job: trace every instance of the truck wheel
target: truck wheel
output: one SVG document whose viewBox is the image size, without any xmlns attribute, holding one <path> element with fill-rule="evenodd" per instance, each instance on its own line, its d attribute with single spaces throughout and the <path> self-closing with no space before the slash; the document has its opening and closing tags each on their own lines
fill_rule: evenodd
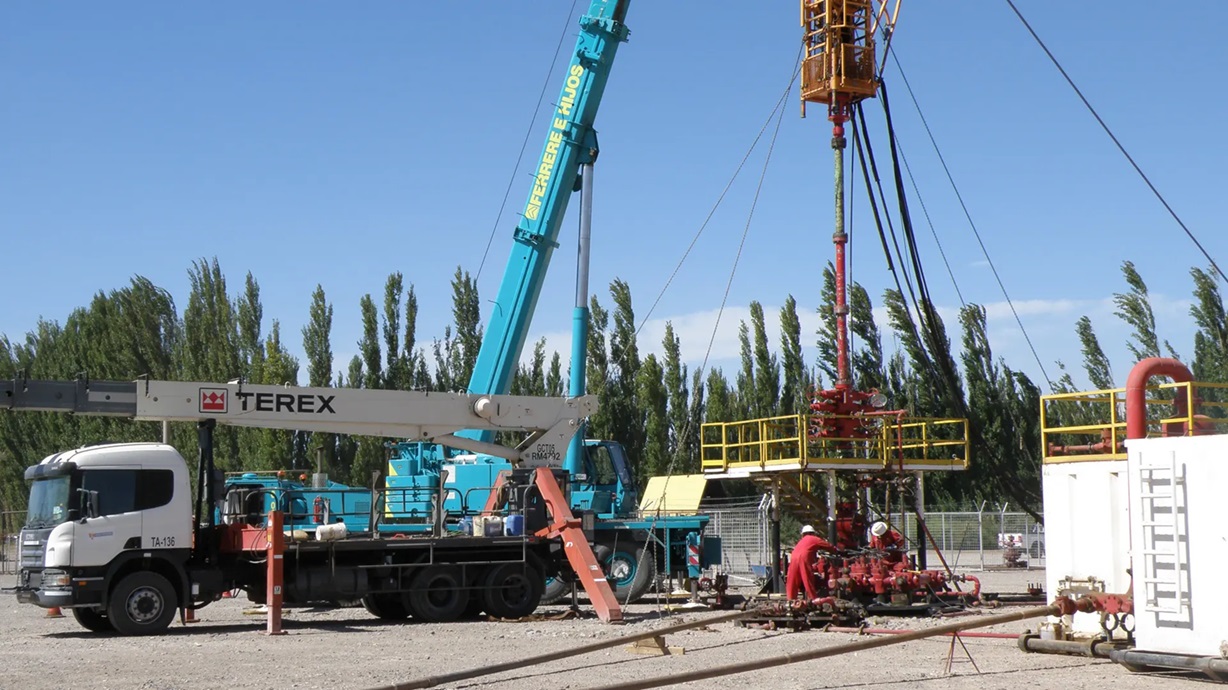
<svg viewBox="0 0 1228 690">
<path fill-rule="evenodd" d="M 543 580 L 540 571 L 528 563 L 522 564 L 505 563 L 491 568 L 483 579 L 482 595 L 485 609 L 489 614 L 498 618 L 517 619 L 530 615 L 538 606 L 542 597 Z"/>
<path fill-rule="evenodd" d="M 627 604 L 637 602 L 647 592 L 655 578 L 656 571 L 655 560 L 651 552 L 645 549 L 643 545 L 629 541 L 615 545 L 601 545 L 608 549 L 610 555 L 604 558 L 598 557 L 606 571 L 608 581 L 619 603 Z"/>
<path fill-rule="evenodd" d="M 414 579 L 408 598 L 410 609 L 415 619 L 424 622 L 451 622 L 463 617 L 469 602 L 469 591 L 464 588 L 464 581 L 458 569 L 444 566 L 432 566 L 427 568 Z"/>
<path fill-rule="evenodd" d="M 166 578 L 154 572 L 136 572 L 125 577 L 112 590 L 107 608 L 107 617 L 118 633 L 125 635 L 146 635 L 159 633 L 166 629 L 174 618 L 179 603 L 174 589 Z"/>
<path fill-rule="evenodd" d="M 92 632 L 100 633 L 109 632 L 114 632 L 115 629 L 108 618 L 100 609 L 86 608 L 79 607 L 71 609 L 74 618 L 82 627 Z"/>
<path fill-rule="evenodd" d="M 409 612 L 400 594 L 368 594 L 361 599 L 362 606 L 372 615 L 382 620 L 397 621 L 408 618 Z"/>
<path fill-rule="evenodd" d="M 550 605 L 560 603 L 569 597 L 571 590 L 571 584 L 557 577 L 551 577 L 545 579 L 542 597 L 540 603 L 543 605 Z"/>
</svg>

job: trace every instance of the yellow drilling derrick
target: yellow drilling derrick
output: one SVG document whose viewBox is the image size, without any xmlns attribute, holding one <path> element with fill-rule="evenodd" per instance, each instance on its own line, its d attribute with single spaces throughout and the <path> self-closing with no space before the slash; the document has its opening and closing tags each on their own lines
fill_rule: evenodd
<svg viewBox="0 0 1228 690">
<path fill-rule="evenodd" d="M 801 78 L 802 112 L 804 117 L 806 102 L 823 103 L 831 112 L 840 111 L 861 100 L 875 96 L 877 91 L 877 72 L 875 36 L 881 32 L 889 38 L 899 11 L 899 0 L 889 12 L 887 0 L 801 0 L 801 21 L 804 31 L 804 55 Z"/>
</svg>

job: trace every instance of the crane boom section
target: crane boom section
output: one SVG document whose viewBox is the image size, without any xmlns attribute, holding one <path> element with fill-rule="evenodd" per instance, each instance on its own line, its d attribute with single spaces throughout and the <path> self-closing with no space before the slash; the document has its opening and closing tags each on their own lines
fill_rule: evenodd
<svg viewBox="0 0 1228 690">
<path fill-rule="evenodd" d="M 467 390 L 472 394 L 506 393 L 519 360 L 570 196 L 576 187 L 579 164 L 595 159 L 598 150 L 593 125 L 619 44 L 630 34 L 623 21 L 630 0 L 592 0 L 587 14 L 580 18 L 581 28 L 561 93 L 550 117 L 549 132 L 533 178 L 532 187 L 514 235 L 514 244 Z"/>
<path fill-rule="evenodd" d="M 0 409 L 66 412 L 85 415 L 126 417 L 147 421 L 199 422 L 211 419 L 220 424 L 243 427 L 339 433 L 442 442 L 454 447 L 496 455 L 529 466 L 559 466 L 579 421 L 596 410 L 596 397 L 556 398 L 384 390 L 140 380 L 135 382 L 18 380 L 0 382 Z M 463 429 L 530 432 L 529 440 L 514 449 L 452 436 Z"/>
</svg>

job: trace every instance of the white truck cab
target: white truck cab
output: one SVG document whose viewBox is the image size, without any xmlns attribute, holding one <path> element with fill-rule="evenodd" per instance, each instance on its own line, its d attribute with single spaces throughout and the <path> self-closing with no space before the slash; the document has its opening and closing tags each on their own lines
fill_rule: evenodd
<svg viewBox="0 0 1228 690">
<path fill-rule="evenodd" d="M 26 480 L 32 480 L 27 521 L 21 533 L 21 570 L 18 583 L 18 600 L 46 607 L 72 608 L 75 617 L 89 629 L 92 623 L 107 629 L 120 612 L 137 624 L 172 618 L 181 598 L 178 593 L 183 581 L 183 566 L 190 555 L 192 499 L 187 468 L 182 456 L 170 445 L 151 443 L 123 443 L 88 447 L 54 454 L 26 471 Z M 170 587 L 154 581 L 154 587 L 123 587 L 123 581 L 128 571 L 159 575 Z"/>
</svg>

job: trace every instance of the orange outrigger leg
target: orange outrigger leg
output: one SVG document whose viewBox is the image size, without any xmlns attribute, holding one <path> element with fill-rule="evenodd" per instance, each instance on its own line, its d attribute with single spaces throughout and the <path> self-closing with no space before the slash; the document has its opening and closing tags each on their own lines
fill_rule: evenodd
<svg viewBox="0 0 1228 690">
<path fill-rule="evenodd" d="M 534 482 L 546 503 L 550 516 L 551 524 L 537 532 L 536 536 L 548 538 L 561 538 L 565 553 L 572 568 L 578 577 L 600 620 L 607 622 L 618 622 L 623 620 L 620 606 L 582 530 L 580 520 L 574 517 L 563 492 L 551 471 L 544 468 L 534 472 Z M 485 505 L 484 512 L 489 513 L 497 509 L 506 475 L 501 473 Z"/>
</svg>

